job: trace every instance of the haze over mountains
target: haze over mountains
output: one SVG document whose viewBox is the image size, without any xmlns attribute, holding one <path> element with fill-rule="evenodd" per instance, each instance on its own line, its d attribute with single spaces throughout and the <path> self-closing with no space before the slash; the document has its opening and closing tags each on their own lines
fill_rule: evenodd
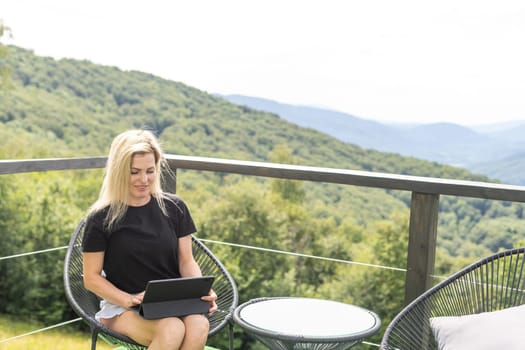
<svg viewBox="0 0 525 350">
<path fill-rule="evenodd" d="M 468 127 L 451 123 L 413 124 L 389 124 L 361 118 L 349 114 L 321 108 L 287 104 L 261 98 L 239 95 L 218 95 L 231 102 L 247 106 L 254 109 L 273 113 L 288 121 L 326 133 L 342 141 L 358 145 L 364 148 L 386 152 L 390 152 L 465 168 L 473 172 L 485 175 L 509 184 L 525 185 L 525 121 L 517 122 L 472 126 Z"/>
</svg>

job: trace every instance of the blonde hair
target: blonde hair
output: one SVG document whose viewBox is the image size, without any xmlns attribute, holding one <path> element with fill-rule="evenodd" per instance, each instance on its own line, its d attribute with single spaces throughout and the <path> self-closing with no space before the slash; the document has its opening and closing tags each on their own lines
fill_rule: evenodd
<svg viewBox="0 0 525 350">
<path fill-rule="evenodd" d="M 162 170 L 165 167 L 165 161 L 162 150 L 159 143 L 153 133 L 147 130 L 128 130 L 116 136 L 111 145 L 106 165 L 103 183 L 100 190 L 99 197 L 95 203 L 89 208 L 88 216 L 107 207 L 109 207 L 104 223 L 110 232 L 126 213 L 128 205 L 130 180 L 131 163 L 134 155 L 151 153 L 154 154 L 156 175 L 155 180 L 151 185 L 151 194 L 157 201 L 164 214 L 167 215 L 163 199 L 167 196 L 161 188 Z"/>
</svg>

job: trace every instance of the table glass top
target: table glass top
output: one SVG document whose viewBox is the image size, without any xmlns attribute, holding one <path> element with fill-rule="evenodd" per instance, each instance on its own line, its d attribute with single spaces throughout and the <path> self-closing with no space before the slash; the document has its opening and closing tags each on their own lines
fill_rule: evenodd
<svg viewBox="0 0 525 350">
<path fill-rule="evenodd" d="M 275 298 L 249 304 L 242 308 L 239 315 L 243 321 L 255 327 L 269 331 L 291 335 L 307 335 L 311 337 L 334 337 L 359 333 L 369 330 L 377 324 L 378 320 L 374 314 L 363 308 L 339 302 L 319 299 L 305 298 Z"/>
</svg>

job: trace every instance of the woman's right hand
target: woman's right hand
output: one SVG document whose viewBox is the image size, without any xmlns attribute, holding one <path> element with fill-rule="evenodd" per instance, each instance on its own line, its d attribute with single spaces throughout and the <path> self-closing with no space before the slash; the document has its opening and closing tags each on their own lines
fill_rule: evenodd
<svg viewBox="0 0 525 350">
<path fill-rule="evenodd" d="M 127 308 L 129 309 L 141 304 L 144 296 L 144 291 L 138 294 L 129 294 L 130 298 L 128 300 L 126 307 Z"/>
</svg>

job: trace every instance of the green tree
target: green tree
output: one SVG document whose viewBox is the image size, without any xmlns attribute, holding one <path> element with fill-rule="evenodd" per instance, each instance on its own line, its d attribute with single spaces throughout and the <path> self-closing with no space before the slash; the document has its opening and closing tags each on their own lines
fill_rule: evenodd
<svg viewBox="0 0 525 350">
<path fill-rule="evenodd" d="M 297 203 L 302 203 L 305 198 L 305 192 L 302 187 L 302 182 L 296 180 L 278 179 L 274 179 L 272 182 L 272 190 L 280 195 L 283 200 L 285 200 Z M 275 163 L 296 164 L 296 160 L 292 157 L 292 152 L 287 145 L 282 144 L 276 145 L 269 155 L 269 160 Z"/>
<path fill-rule="evenodd" d="M 388 221 L 382 221 L 374 223 L 368 227 L 367 231 L 372 233 L 365 244 L 361 244 L 359 253 L 356 257 L 358 261 L 367 262 L 387 268 L 354 268 L 350 277 L 348 274 L 339 276 L 342 287 L 342 297 L 350 302 L 374 311 L 381 317 L 383 330 L 397 313 L 403 308 L 404 300 L 405 272 L 390 269 L 387 267 L 406 268 L 406 262 L 408 242 L 408 214 L 395 213 Z M 374 340 L 380 341 L 380 338 Z"/>
<path fill-rule="evenodd" d="M 5 256 L 12 255 L 16 248 L 16 244 L 15 237 L 10 230 L 12 222 L 10 219 L 14 213 L 13 208 L 9 200 L 8 193 L 8 181 L 4 181 L 6 177 L 0 177 L 0 232 L 2 236 L 0 240 L 0 256 L 4 257 Z M 0 263 L 0 313 L 6 308 L 8 299 L 4 297 L 1 297 L 3 291 L 7 290 L 9 287 L 9 282 L 7 278 L 9 271 L 9 265 L 7 260 Z"/>
<path fill-rule="evenodd" d="M 264 191 L 264 187 L 252 180 L 244 180 L 232 186 L 222 186 L 221 191 L 221 200 L 217 201 L 215 197 L 203 204 L 201 209 L 199 235 L 204 238 L 232 243 L 269 249 L 278 249 L 282 238 L 280 226 L 284 218 L 281 213 L 275 211 L 269 195 Z M 286 283 L 286 274 L 289 269 L 289 262 L 285 256 L 265 251 L 219 245 L 215 245 L 211 247 L 235 278 L 239 291 L 241 302 L 254 298 L 271 295 L 289 295 L 292 287 Z M 236 336 L 236 348 L 249 349 L 254 345 L 253 339 L 243 333 Z"/>
<path fill-rule="evenodd" d="M 4 60 L 8 53 L 6 47 L 1 43 L 1 39 L 6 35 L 11 37 L 11 30 L 9 27 L 5 26 L 2 19 L 0 19 L 0 90 L 8 86 L 10 82 L 9 78 L 10 72 L 9 67 Z"/>
<path fill-rule="evenodd" d="M 9 237 L 9 246 L 4 246 L 0 252 L 1 256 L 39 251 L 67 245 L 70 236 L 76 224 L 81 217 L 82 210 L 75 207 L 72 200 L 77 194 L 72 183 L 74 176 L 37 173 L 20 175 L 10 181 L 11 187 L 5 191 L 3 199 L 16 204 L 17 211 L 9 211 L 8 226 L 3 233 L 3 237 Z M 3 261 L 8 272 L 2 276 L 2 283 L 5 287 L 0 290 L 0 300 L 10 300 L 0 312 L 13 314 L 48 323 L 64 321 L 66 315 L 71 315 L 71 309 L 65 302 L 62 281 L 62 262 L 64 258 L 64 249 L 51 252 L 29 255 Z"/>
</svg>

